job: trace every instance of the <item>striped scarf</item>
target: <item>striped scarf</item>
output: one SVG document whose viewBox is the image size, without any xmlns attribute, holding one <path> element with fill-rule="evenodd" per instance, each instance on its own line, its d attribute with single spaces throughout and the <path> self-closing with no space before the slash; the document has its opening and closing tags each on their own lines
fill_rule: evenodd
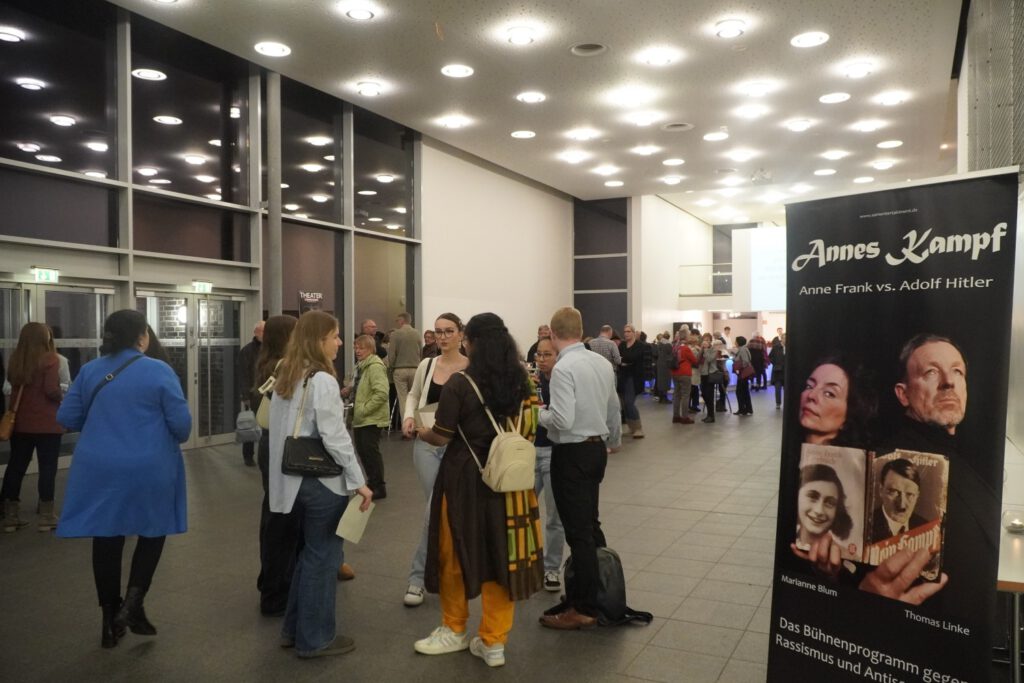
<svg viewBox="0 0 1024 683">
<path fill-rule="evenodd" d="M 543 546 L 539 510 L 536 494 L 532 488 L 522 491 L 506 492 L 505 496 L 508 555 L 509 594 L 511 600 L 525 600 L 543 587 Z M 520 433 L 531 441 L 536 432 L 538 403 L 537 395 L 532 379 L 530 397 L 524 400 L 519 421 Z"/>
</svg>

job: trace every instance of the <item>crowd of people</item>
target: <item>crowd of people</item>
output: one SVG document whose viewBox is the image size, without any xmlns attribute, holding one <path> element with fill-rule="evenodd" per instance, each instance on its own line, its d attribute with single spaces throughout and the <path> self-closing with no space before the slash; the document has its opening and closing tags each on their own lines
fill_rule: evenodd
<svg viewBox="0 0 1024 683">
<path fill-rule="evenodd" d="M 771 366 L 777 401 L 781 400 L 784 334 L 772 341 L 770 354 L 763 339 L 698 334 L 685 326 L 648 344 L 646 334 L 626 324 L 620 336 L 607 324 L 593 338 L 584 336 L 580 312 L 567 307 L 556 311 L 524 358 L 500 316 L 482 313 L 465 322 L 455 313 L 441 313 L 421 336 L 408 313 L 398 314 L 393 332 L 381 335 L 374 320 L 364 320 L 352 343 L 356 372 L 351 379 L 338 370 L 342 338 L 338 320 L 324 311 L 272 316 L 258 324 L 239 357 L 240 395 L 244 410 L 269 402 L 268 424 L 257 442 L 243 445 L 244 463 L 259 466 L 263 490 L 258 539 L 260 613 L 283 618 L 280 645 L 303 659 L 343 654 L 356 648 L 353 639 L 338 632 L 335 616 L 337 581 L 355 578 L 335 529 L 350 501 L 363 511 L 388 497 L 380 440 L 397 418 L 403 439 L 412 440 L 412 459 L 423 494 L 423 520 L 402 600 L 408 608 L 423 605 L 427 591 L 440 595 L 440 626 L 412 646 L 423 655 L 439 655 L 468 649 L 490 666 L 503 666 L 516 603 L 539 590 L 562 591 L 563 546 L 569 545 L 574 571 L 562 603 L 542 616 L 541 625 L 555 629 L 591 628 L 597 624 L 600 581 L 596 548 L 606 545 L 599 522 L 598 493 L 609 454 L 620 448 L 624 424 L 633 440 L 645 437 L 635 400 L 650 388 L 656 399 L 672 405 L 672 423 L 691 424 L 703 398 L 709 423 L 725 407 L 729 357 L 737 374 L 738 414 L 751 414 L 748 384 L 765 388 L 764 367 Z M 34 452 L 40 462 L 38 528 L 65 537 L 92 537 L 92 565 L 102 618 L 101 646 L 114 648 L 126 634 L 156 635 L 143 606 L 168 535 L 186 532 L 186 489 L 181 443 L 188 439 L 193 425 L 181 385 L 143 314 L 122 309 L 105 320 L 100 358 L 84 365 L 75 379 L 64 382 L 52 331 L 40 322 L 26 325 L 5 370 L 16 420 L 2 492 L 4 532 L 25 527 L 19 508 L 21 482 Z M 494 491 L 481 476 L 496 435 L 508 429 L 531 440 L 537 453 L 532 490 Z M 54 509 L 54 484 L 62 433 L 80 431 L 61 514 Z M 322 476 L 294 474 L 289 463 L 312 440 L 337 467 Z M 477 637 L 467 634 L 468 600 L 482 596 L 483 616 Z M 127 584 L 122 583 L 121 561 L 127 537 L 137 537 Z"/>
</svg>

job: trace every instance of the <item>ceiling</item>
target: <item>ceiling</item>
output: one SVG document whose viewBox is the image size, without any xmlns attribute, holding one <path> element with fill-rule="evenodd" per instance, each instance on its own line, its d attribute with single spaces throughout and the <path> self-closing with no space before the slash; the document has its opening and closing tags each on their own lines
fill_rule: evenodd
<svg viewBox="0 0 1024 683">
<path fill-rule="evenodd" d="M 872 178 L 875 185 L 945 174 L 955 170 L 955 83 L 950 79 L 962 0 L 903 0 L 898 3 L 864 0 L 777 0 L 773 2 L 564 0 L 557 2 L 486 0 L 277 0 L 273 1 L 117 0 L 117 4 L 392 119 L 515 172 L 582 199 L 658 194 L 709 223 L 784 222 L 784 201 L 871 188 L 853 179 Z M 637 55 L 652 47 L 671 48 L 676 59 L 663 67 L 644 63 Z M 824 45 L 802 48 L 789 44 L 792 37 L 810 30 L 830 34 Z M 259 41 L 277 41 L 292 47 L 290 56 L 264 57 L 252 48 Z M 716 23 L 730 18 L 744 21 L 743 34 L 733 39 L 716 36 Z M 511 27 L 531 27 L 534 41 L 526 46 L 509 43 L 507 32 Z M 475 70 L 469 78 L 449 78 L 440 72 L 446 64 L 467 64 Z M 569 47 L 592 42 L 608 48 L 596 56 L 576 57 Z M 871 74 L 855 79 L 842 74 L 846 64 L 869 61 Z M 380 82 L 382 94 L 370 98 L 356 92 L 357 82 Z M 594 129 L 598 137 L 587 141 L 570 140 L 565 133 L 583 127 Z M 438 118 L 455 114 L 467 118 L 464 128 L 440 127 Z M 770 92 L 757 97 L 742 93 L 743 83 L 765 83 Z M 876 101 L 878 94 L 901 91 L 904 101 L 890 107 Z M 541 91 L 547 99 L 534 105 L 517 101 L 517 93 Z M 850 94 L 848 101 L 824 105 L 818 97 L 838 91 Z M 586 153 L 587 159 L 572 165 L 558 156 L 569 149 Z M 370 9 L 374 18 L 358 22 L 346 15 L 350 9 Z M 736 108 L 760 104 L 763 114 L 745 119 Z M 717 143 L 702 139 L 725 125 L 730 137 Z M 863 133 L 851 127 L 859 121 L 877 121 L 879 129 Z M 796 133 L 782 124 L 805 118 L 811 127 Z M 639 126 L 629 120 L 638 113 L 650 114 L 651 125 Z M 692 129 L 673 132 L 662 127 L 671 123 L 692 124 Z M 533 139 L 514 139 L 511 131 L 534 130 Z M 840 160 L 821 158 L 830 149 L 849 153 Z M 639 145 L 659 148 L 647 156 L 630 151 Z M 877 142 L 901 140 L 899 148 L 878 149 Z M 616 166 L 610 176 L 594 173 L 595 167 Z M 891 169 L 873 168 L 878 160 L 892 160 Z M 684 159 L 682 166 L 663 166 L 668 158 Z M 665 184 L 664 176 L 679 176 L 678 185 Z M 831 176 L 813 175 L 819 169 L 835 169 Z M 621 187 L 605 187 L 608 180 L 622 181 Z"/>
</svg>

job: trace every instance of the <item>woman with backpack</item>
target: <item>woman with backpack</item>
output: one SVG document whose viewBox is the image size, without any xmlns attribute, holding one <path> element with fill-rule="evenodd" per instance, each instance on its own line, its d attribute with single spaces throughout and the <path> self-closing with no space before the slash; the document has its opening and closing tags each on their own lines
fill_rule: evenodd
<svg viewBox="0 0 1024 683">
<path fill-rule="evenodd" d="M 420 427 L 416 435 L 432 447 L 447 446 L 432 493 L 425 581 L 427 590 L 440 595 L 443 623 L 426 638 L 416 641 L 413 649 L 424 655 L 439 655 L 468 649 L 489 666 L 497 667 L 505 664 L 504 646 L 513 623 L 514 600 L 525 599 L 540 587 L 543 577 L 542 562 L 526 567 L 509 560 L 509 537 L 506 512 L 507 493 L 498 493 L 485 485 L 481 473 L 496 433 L 492 418 L 499 426 L 520 418 L 525 404 L 533 394 L 515 342 L 500 317 L 490 312 L 474 316 L 464 328 L 464 343 L 470 362 L 465 372 L 452 375 L 441 392 L 433 428 Z M 478 636 L 471 639 L 467 631 L 468 600 L 482 595 L 482 614 Z M 537 525 L 536 498 L 530 488 L 527 498 L 532 525 Z"/>
</svg>

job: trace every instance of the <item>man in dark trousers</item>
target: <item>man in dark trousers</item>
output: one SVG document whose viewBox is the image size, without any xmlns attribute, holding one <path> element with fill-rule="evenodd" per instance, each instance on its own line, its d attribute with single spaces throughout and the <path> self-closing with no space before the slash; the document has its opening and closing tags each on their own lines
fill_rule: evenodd
<svg viewBox="0 0 1024 683">
<path fill-rule="evenodd" d="M 264 328 L 264 321 L 259 321 L 253 329 L 253 339 L 240 350 L 237 362 L 237 375 L 239 379 L 239 395 L 242 403 L 248 405 L 251 410 L 256 411 L 258 407 L 259 396 L 255 389 L 256 365 L 261 347 Z M 254 457 L 255 443 L 242 443 L 243 460 L 246 466 L 255 466 Z"/>
<path fill-rule="evenodd" d="M 606 546 L 599 520 L 599 487 L 604 475 L 609 448 L 616 450 L 621 442 L 621 427 L 614 372 L 611 364 L 603 357 L 585 348 L 582 342 L 582 318 L 577 309 L 567 307 L 557 310 L 551 320 L 551 340 L 559 356 L 550 379 L 550 404 L 539 411 L 539 424 L 546 429 L 553 445 L 550 466 L 551 486 L 573 560 L 574 579 L 572 590 L 567 590 L 565 609 L 551 610 L 539 619 L 543 626 L 563 630 L 590 628 L 597 624 L 597 595 L 600 586 L 596 548 Z"/>
</svg>

